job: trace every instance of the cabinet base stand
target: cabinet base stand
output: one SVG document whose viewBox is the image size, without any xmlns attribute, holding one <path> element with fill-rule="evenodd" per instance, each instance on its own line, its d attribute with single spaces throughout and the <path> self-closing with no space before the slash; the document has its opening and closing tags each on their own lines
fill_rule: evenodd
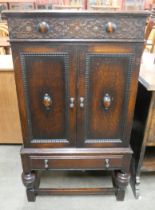
<svg viewBox="0 0 155 210">
<path fill-rule="evenodd" d="M 23 167 L 23 172 L 22 177 L 23 183 L 27 190 L 27 195 L 28 201 L 35 201 L 36 195 L 102 195 L 116 195 L 116 199 L 119 201 L 124 201 L 125 191 L 130 179 L 129 168 L 132 151 L 130 148 L 112 148 L 114 149 L 106 148 L 98 148 L 94 149 L 88 148 L 83 149 L 81 148 L 65 148 L 67 149 L 59 148 L 44 149 L 34 148 L 21 148 L 21 155 Z M 97 188 L 39 188 L 41 173 L 41 171 L 49 171 L 56 170 L 69 170 L 73 170 L 80 171 L 84 170 L 86 171 L 90 170 L 101 171 L 112 171 L 112 179 L 113 187 Z"/>
<path fill-rule="evenodd" d="M 27 197 L 28 201 L 32 202 L 35 201 L 36 197 L 36 195 L 116 195 L 116 199 L 119 201 L 123 201 L 124 199 L 126 186 L 127 186 L 129 179 L 130 175 L 119 172 L 114 172 L 113 175 L 113 182 L 114 186 L 113 187 L 105 188 L 39 188 L 40 178 L 41 177 L 37 174 L 40 172 L 33 172 L 29 174 L 22 174 L 22 176 L 23 182 L 27 189 L 26 191 L 27 193 Z"/>
</svg>

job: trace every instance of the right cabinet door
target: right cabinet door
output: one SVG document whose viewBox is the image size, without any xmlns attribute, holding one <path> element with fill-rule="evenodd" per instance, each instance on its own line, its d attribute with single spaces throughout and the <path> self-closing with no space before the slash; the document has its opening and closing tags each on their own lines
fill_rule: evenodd
<svg viewBox="0 0 155 210">
<path fill-rule="evenodd" d="M 79 50 L 79 60 L 78 89 L 78 112 L 77 141 L 79 147 L 107 147 L 111 146 L 113 147 L 126 145 L 126 138 L 127 134 L 126 129 L 128 129 L 128 113 L 127 113 L 129 101 L 129 92 L 131 80 L 131 75 L 133 68 L 133 53 L 131 49 L 124 46 L 109 44 L 98 44 L 94 45 L 81 46 Z"/>
</svg>

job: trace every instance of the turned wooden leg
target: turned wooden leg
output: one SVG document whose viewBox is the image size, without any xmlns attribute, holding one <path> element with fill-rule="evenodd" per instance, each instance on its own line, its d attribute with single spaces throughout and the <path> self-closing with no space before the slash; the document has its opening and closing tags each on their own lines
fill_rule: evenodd
<svg viewBox="0 0 155 210">
<path fill-rule="evenodd" d="M 116 194 L 116 198 L 118 201 L 122 201 L 124 200 L 126 188 L 128 184 L 130 179 L 130 175 L 128 173 L 116 172 L 115 182 L 117 190 Z"/>
<path fill-rule="evenodd" d="M 27 189 L 26 188 L 27 196 L 28 201 L 35 201 L 36 197 L 35 192 L 35 185 L 37 185 L 36 178 L 36 174 L 33 172 L 32 174 L 31 172 L 27 174 L 22 173 L 22 180 L 24 185 Z"/>
</svg>

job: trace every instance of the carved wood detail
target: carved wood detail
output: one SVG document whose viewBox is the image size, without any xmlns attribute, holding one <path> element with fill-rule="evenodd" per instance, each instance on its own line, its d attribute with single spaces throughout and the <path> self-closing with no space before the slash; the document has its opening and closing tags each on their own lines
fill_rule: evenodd
<svg viewBox="0 0 155 210">
<path fill-rule="evenodd" d="M 68 143 L 70 142 L 66 139 L 34 139 L 33 136 L 31 119 L 30 106 L 29 96 L 28 91 L 28 77 L 31 75 L 27 75 L 26 71 L 26 67 L 25 58 L 28 57 L 34 57 L 41 56 L 45 57 L 49 56 L 53 57 L 59 57 L 59 56 L 64 58 L 65 66 L 65 80 L 66 98 L 65 96 L 66 102 L 66 109 L 65 116 L 66 122 L 65 124 L 66 136 L 68 136 L 68 131 L 69 115 L 69 111 L 68 100 L 69 96 L 68 91 L 68 80 L 69 74 L 68 76 L 69 64 L 69 58 L 68 53 L 64 52 L 56 53 L 25 53 L 21 52 L 20 54 L 20 58 L 22 67 L 22 74 L 23 78 L 24 88 L 26 99 L 26 106 L 28 118 L 27 125 L 28 123 L 29 133 L 29 140 L 30 142 L 35 144 L 38 143 Z"/>
<path fill-rule="evenodd" d="M 9 30 L 10 38 L 13 39 L 53 39 L 132 39 L 143 40 L 144 32 L 145 18 L 140 17 L 136 17 L 122 16 L 115 18 L 115 16 L 110 17 L 105 15 L 101 17 L 86 17 L 78 16 L 74 16 L 74 14 L 72 18 L 68 17 L 51 17 L 49 18 L 45 17 L 39 18 L 41 17 L 33 18 L 22 18 L 18 17 L 14 18 L 9 18 L 9 26 L 10 24 Z M 47 33 L 42 33 L 38 32 L 38 25 L 44 21 L 48 24 L 49 28 Z M 117 29 L 112 33 L 106 32 L 107 24 L 108 22 L 112 22 L 116 25 Z M 14 25 L 16 25 L 16 30 L 14 30 Z"/>
<path fill-rule="evenodd" d="M 145 24 L 147 12 L 84 12 L 80 11 L 76 12 L 55 11 L 11 12 L 6 12 L 8 21 L 14 61 L 20 113 L 24 138 L 24 145 L 21 152 L 23 171 L 22 180 L 27 189 L 28 201 L 34 201 L 36 195 L 72 194 L 106 194 L 115 193 L 117 200 L 123 200 L 125 195 L 125 189 L 130 179 L 129 170 L 132 151 L 129 144 L 130 131 L 135 100 L 139 67 L 143 44 Z M 113 188 L 39 188 L 39 183 L 37 173 L 40 170 L 109 170 L 113 171 Z M 52 104 L 47 112 L 44 106 L 42 100 L 46 92 L 52 98 Z M 104 109 L 102 99 L 107 92 L 111 99 L 108 111 Z M 41 24 L 40 33 L 38 30 L 38 24 Z M 47 97 L 46 106 L 50 101 Z M 108 32 L 106 30 L 107 23 L 109 27 Z M 109 102 L 107 97 L 105 102 Z M 54 105 L 57 100 L 58 104 Z"/>
<path fill-rule="evenodd" d="M 134 57 L 132 53 L 125 53 L 119 54 L 121 53 L 114 54 L 108 53 L 110 54 L 96 53 L 87 53 L 86 56 L 86 62 L 85 81 L 85 101 L 86 105 L 85 118 L 85 139 L 86 137 L 85 143 L 88 144 L 93 143 L 91 144 L 98 143 L 104 143 L 108 142 L 115 143 L 122 143 L 126 138 L 126 120 L 127 118 L 126 113 L 127 115 L 126 110 L 128 102 L 130 92 L 129 89 L 131 80 L 131 76 L 134 63 L 133 57 Z M 107 139 L 109 138 L 101 139 L 87 139 L 87 135 L 86 133 L 88 129 L 88 122 L 90 118 L 89 117 L 88 108 L 89 106 L 88 101 L 91 94 L 89 90 L 90 90 L 90 77 L 91 79 L 90 64 L 91 58 L 95 58 L 93 57 L 99 57 L 103 58 L 106 62 L 107 64 L 109 61 L 109 66 L 111 61 L 108 59 L 112 59 L 127 58 L 129 63 L 128 64 L 126 71 L 127 72 L 125 80 L 126 82 L 124 93 L 124 109 L 122 110 L 122 114 L 123 118 L 120 127 L 121 125 L 121 137 L 119 138 Z"/>
<path fill-rule="evenodd" d="M 120 200 L 124 200 L 125 192 L 127 186 L 130 180 L 130 175 L 128 173 L 116 172 L 116 180 L 115 185 L 116 183 L 117 191 L 116 196 L 117 200 L 122 201 Z"/>
<path fill-rule="evenodd" d="M 24 186 L 25 185 L 27 189 L 31 189 L 34 188 L 35 178 L 36 180 L 35 173 L 31 173 L 27 174 L 22 173 L 22 178 Z"/>
</svg>

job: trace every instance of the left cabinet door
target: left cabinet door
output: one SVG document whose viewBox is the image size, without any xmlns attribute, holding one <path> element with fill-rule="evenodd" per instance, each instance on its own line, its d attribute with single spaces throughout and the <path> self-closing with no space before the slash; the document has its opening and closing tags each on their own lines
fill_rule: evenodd
<svg viewBox="0 0 155 210">
<path fill-rule="evenodd" d="M 16 83 L 17 85 L 18 97 L 24 142 L 27 147 L 68 147 L 75 146 L 76 136 L 76 117 L 75 94 L 75 66 L 76 64 L 74 56 L 74 48 L 66 45 L 53 45 L 48 43 L 40 44 L 35 44 L 35 43 L 30 46 L 22 44 L 13 45 L 13 54 L 15 62 Z"/>
</svg>

